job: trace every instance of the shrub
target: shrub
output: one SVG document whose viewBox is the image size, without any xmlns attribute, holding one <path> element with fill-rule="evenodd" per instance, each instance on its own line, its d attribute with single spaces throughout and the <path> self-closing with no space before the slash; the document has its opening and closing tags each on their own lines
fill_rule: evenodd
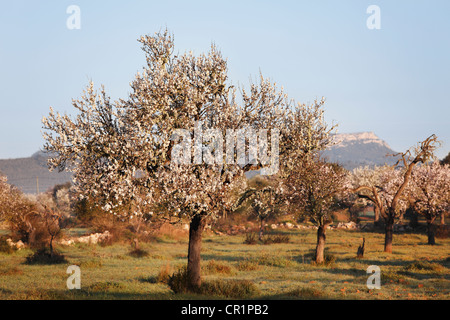
<svg viewBox="0 0 450 320">
<path fill-rule="evenodd" d="M 145 250 L 144 249 L 136 248 L 129 252 L 129 255 L 135 258 L 141 258 L 149 256 L 149 253 Z"/>
<path fill-rule="evenodd" d="M 255 261 L 245 260 L 238 262 L 238 270 L 241 271 L 252 271 L 260 269 L 262 267 Z"/>
<path fill-rule="evenodd" d="M 260 293 L 259 289 L 253 282 L 246 280 L 213 280 L 209 281 L 204 281 L 201 286 L 200 291 L 201 294 L 211 296 L 220 296 L 228 298 L 242 299 L 250 297 Z"/>
<path fill-rule="evenodd" d="M 35 209 L 35 205 L 30 201 L 24 198 L 19 194 L 15 197 L 19 200 L 15 201 L 11 201 L 8 206 L 0 205 L 3 212 L 0 212 L 5 217 L 8 228 L 11 232 L 14 238 L 22 240 L 24 243 L 28 243 L 31 236 L 33 229 L 29 226 L 35 227 L 35 218 L 33 214 L 31 214 Z"/>
<path fill-rule="evenodd" d="M 209 281 L 203 281 L 199 289 L 194 293 L 210 296 L 221 296 L 229 298 L 246 298 L 254 295 L 260 292 L 256 285 L 250 281 L 246 280 L 211 280 Z M 187 293 L 191 291 L 188 288 L 187 270 L 186 267 L 182 267 L 170 277 L 169 275 L 168 286 L 176 293 Z"/>
<path fill-rule="evenodd" d="M 324 263 L 326 266 L 330 266 L 334 264 L 336 259 L 335 255 L 331 254 L 325 254 L 324 259 Z"/>
<path fill-rule="evenodd" d="M 184 266 L 170 276 L 167 283 L 173 292 L 177 293 L 185 293 L 189 292 L 188 287 L 187 267 L 185 266 Z"/>
<path fill-rule="evenodd" d="M 318 299 L 322 297 L 323 297 L 323 292 L 320 290 L 316 288 L 297 288 L 287 293 L 287 295 L 297 297 L 304 299 Z"/>
<path fill-rule="evenodd" d="M 406 265 L 404 268 L 405 271 L 427 271 L 440 272 L 444 270 L 444 268 L 442 265 L 435 263 L 431 263 L 423 261 L 419 261 Z"/>
<path fill-rule="evenodd" d="M 169 280 L 171 276 L 172 271 L 172 267 L 168 264 L 167 264 L 163 266 L 162 266 L 159 273 L 155 276 L 153 276 L 146 278 L 141 278 L 140 281 L 145 282 L 154 283 L 158 283 L 169 284 Z"/>
<path fill-rule="evenodd" d="M 248 244 L 252 245 L 257 243 L 258 241 L 257 237 L 255 233 L 247 233 L 244 241 L 244 244 Z"/>
<path fill-rule="evenodd" d="M 39 249 L 45 246 L 52 246 L 53 241 L 60 235 L 61 228 L 64 226 L 62 214 L 55 208 L 52 198 L 49 194 L 41 194 L 35 197 L 29 196 L 25 196 L 21 191 L 14 187 L 8 186 L 7 189 L 0 202 L 0 214 L 7 224 L 13 238 L 28 244 L 33 248 Z"/>
<path fill-rule="evenodd" d="M 382 283 L 387 283 L 392 282 L 399 283 L 403 281 L 404 281 L 404 276 L 401 275 L 395 272 L 383 272 L 382 271 L 381 276 Z"/>
<path fill-rule="evenodd" d="M 290 239 L 291 238 L 287 235 L 277 235 L 273 236 L 269 235 L 263 239 L 263 243 L 266 244 L 286 243 L 289 243 Z"/>
<path fill-rule="evenodd" d="M 113 291 L 119 289 L 123 289 L 124 287 L 124 285 L 117 282 L 108 281 L 104 282 L 99 282 L 92 285 L 88 288 L 88 291 L 95 292 L 107 292 L 112 290 Z"/>
<path fill-rule="evenodd" d="M 232 270 L 232 268 L 228 265 L 219 263 L 214 260 L 210 260 L 206 266 L 205 268 L 208 274 L 225 274 L 229 275 L 233 273 Z"/>
<path fill-rule="evenodd" d="M 160 271 L 156 277 L 155 282 L 157 283 L 161 283 L 168 284 L 169 282 L 170 276 L 172 269 L 170 265 L 168 264 L 167 264 L 163 266 Z"/>
<path fill-rule="evenodd" d="M 54 250 L 53 255 L 48 248 L 44 248 L 36 250 L 32 255 L 31 255 L 26 258 L 26 264 L 58 264 L 67 263 L 67 261 L 63 255 L 55 251 Z"/>
</svg>

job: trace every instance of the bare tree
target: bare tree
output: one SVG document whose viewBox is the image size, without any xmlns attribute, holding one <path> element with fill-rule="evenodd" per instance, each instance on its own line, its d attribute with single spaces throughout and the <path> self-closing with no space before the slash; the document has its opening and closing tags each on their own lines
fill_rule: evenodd
<svg viewBox="0 0 450 320">
<path fill-rule="evenodd" d="M 42 194 L 37 197 L 36 202 L 36 210 L 32 212 L 35 217 L 36 231 L 40 232 L 42 239 L 39 239 L 43 247 L 46 247 L 46 242 L 50 251 L 50 258 L 53 258 L 55 252 L 54 249 L 54 241 L 61 235 L 63 218 L 64 215 L 62 211 L 58 209 L 58 205 L 54 199 L 48 194 Z"/>
</svg>

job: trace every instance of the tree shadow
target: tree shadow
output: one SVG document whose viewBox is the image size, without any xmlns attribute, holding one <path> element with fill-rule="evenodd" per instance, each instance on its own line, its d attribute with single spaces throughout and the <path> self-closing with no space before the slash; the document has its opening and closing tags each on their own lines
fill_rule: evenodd
<svg viewBox="0 0 450 320">
<path fill-rule="evenodd" d="M 358 262 L 362 264 L 367 266 L 367 267 L 372 265 L 381 266 L 402 266 L 408 263 L 409 261 L 405 260 L 384 260 L 386 261 L 380 260 L 374 260 L 366 258 L 359 258 L 359 259 L 355 257 L 354 259 L 347 259 L 349 260 L 343 259 L 342 261 L 350 262 L 351 261 Z M 415 262 L 413 261 L 411 261 L 411 262 Z"/>
<path fill-rule="evenodd" d="M 50 290 L 43 290 L 42 295 L 49 298 L 49 300 L 154 300 L 169 299 L 173 299 L 173 293 L 164 294 L 160 293 L 145 293 L 116 292 L 110 292 L 100 291 L 96 292 L 85 289 L 59 290 L 52 289 Z"/>
<path fill-rule="evenodd" d="M 237 262 L 243 260 L 243 258 L 235 255 L 227 255 L 209 254 L 202 254 L 201 257 L 203 261 L 214 260 L 218 261 Z"/>
<path fill-rule="evenodd" d="M 440 273 L 434 272 L 428 272 L 422 273 L 403 270 L 398 272 L 398 274 L 399 274 L 413 278 L 417 280 L 430 280 L 435 279 L 450 280 L 450 276 L 447 274 Z"/>
</svg>

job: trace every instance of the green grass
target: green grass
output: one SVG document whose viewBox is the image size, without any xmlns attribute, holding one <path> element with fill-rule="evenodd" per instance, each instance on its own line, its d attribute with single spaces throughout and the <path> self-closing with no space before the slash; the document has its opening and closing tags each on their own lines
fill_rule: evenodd
<svg viewBox="0 0 450 320">
<path fill-rule="evenodd" d="M 250 245 L 244 244 L 245 235 L 225 236 L 205 234 L 202 249 L 203 280 L 211 285 L 208 295 L 184 294 L 175 294 L 164 281 L 155 281 L 162 271 L 170 269 L 172 273 L 187 263 L 187 239 L 158 241 L 140 246 L 150 255 L 137 258 L 130 256 L 130 246 L 117 244 L 110 246 L 88 245 L 62 246 L 57 249 L 67 258 L 67 263 L 54 265 L 29 265 L 24 262 L 33 251 L 26 249 L 9 254 L 0 253 L 0 299 L 200 299 L 227 298 L 221 295 L 214 296 L 215 287 L 229 286 L 244 280 L 254 285 L 257 290 L 251 290 L 244 298 L 266 299 L 449 299 L 450 289 L 450 278 L 449 239 L 437 239 L 438 245 L 426 246 L 426 234 L 403 234 L 394 236 L 393 254 L 383 253 L 384 234 L 344 230 L 329 230 L 327 234 L 326 253 L 333 256 L 336 260 L 330 265 L 314 265 L 311 261 L 316 239 L 316 230 L 291 230 L 283 233 L 289 236 L 289 243 L 261 244 Z M 366 271 L 369 265 L 377 265 L 381 268 L 382 285 L 380 290 L 368 290 L 366 286 L 368 275 Z M 68 265 L 79 265 L 81 269 L 81 290 L 68 290 L 66 286 Z M 356 259 L 356 251 L 364 235 L 366 242 L 364 259 Z"/>
</svg>

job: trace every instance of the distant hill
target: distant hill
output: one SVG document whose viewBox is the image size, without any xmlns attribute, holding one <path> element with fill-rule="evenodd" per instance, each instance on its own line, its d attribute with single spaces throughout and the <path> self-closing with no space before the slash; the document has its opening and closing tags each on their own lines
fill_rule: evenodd
<svg viewBox="0 0 450 320">
<path fill-rule="evenodd" d="M 387 156 L 390 154 L 396 154 L 397 152 L 391 149 L 389 145 L 372 132 L 360 132 L 358 133 L 348 133 L 336 134 L 334 139 L 335 139 L 336 144 L 323 152 L 322 156 L 330 162 L 334 162 L 339 164 L 349 170 L 362 166 L 367 166 L 372 167 L 376 165 L 380 166 L 385 164 L 392 165 L 396 162 L 396 158 L 392 156 Z"/>
<path fill-rule="evenodd" d="M 21 158 L 0 160 L 0 172 L 8 177 L 8 183 L 14 185 L 20 189 L 25 193 L 30 194 L 36 193 L 39 187 L 39 192 L 44 192 L 58 184 L 62 184 L 71 181 L 71 174 L 67 172 L 58 172 L 58 169 L 51 172 L 49 170 L 46 163 L 48 156 L 44 153 L 40 151 L 27 158 Z"/>
</svg>

